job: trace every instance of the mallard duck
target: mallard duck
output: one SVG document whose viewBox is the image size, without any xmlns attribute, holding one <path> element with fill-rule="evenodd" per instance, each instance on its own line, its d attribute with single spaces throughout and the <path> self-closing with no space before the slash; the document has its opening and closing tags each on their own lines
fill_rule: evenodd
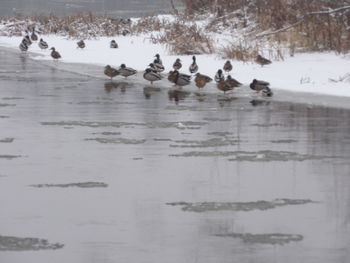
<svg viewBox="0 0 350 263">
<path fill-rule="evenodd" d="M 190 84 L 191 76 L 189 75 L 184 74 L 180 73 L 176 70 L 174 71 L 170 71 L 168 76 L 168 80 L 178 86 L 185 86 L 189 84 Z"/>
<path fill-rule="evenodd" d="M 226 63 L 225 63 L 223 68 L 226 73 L 230 73 L 228 72 L 232 71 L 233 67 L 230 61 L 228 60 L 227 59 Z"/>
<path fill-rule="evenodd" d="M 122 35 L 125 36 L 131 33 L 129 30 L 125 29 L 122 31 Z"/>
<path fill-rule="evenodd" d="M 49 50 L 52 50 L 51 55 L 51 57 L 55 60 L 59 59 L 60 57 L 61 59 L 61 54 L 60 56 L 59 52 L 56 51 L 54 47 L 53 47 Z"/>
<path fill-rule="evenodd" d="M 119 67 L 118 71 L 120 75 L 125 77 L 126 79 L 129 76 L 133 75 L 137 73 L 137 71 L 129 67 L 125 67 L 127 66 L 125 64 L 121 64 L 120 69 Z"/>
<path fill-rule="evenodd" d="M 198 70 L 198 66 L 196 62 L 196 58 L 194 55 L 192 58 L 193 61 L 189 68 L 190 73 L 193 74 L 197 72 Z"/>
<path fill-rule="evenodd" d="M 48 47 L 47 41 L 46 43 L 42 38 L 41 38 L 38 44 L 38 45 L 40 48 L 41 49 L 47 49 Z"/>
<path fill-rule="evenodd" d="M 255 61 L 256 61 L 256 63 L 262 66 L 267 65 L 272 63 L 271 61 L 265 58 L 260 55 L 258 55 Z"/>
<path fill-rule="evenodd" d="M 28 47 L 24 39 L 23 39 L 19 46 L 20 50 L 23 52 L 27 51 L 28 49 Z"/>
<path fill-rule="evenodd" d="M 230 84 L 225 80 L 223 80 L 217 83 L 217 88 L 222 91 L 224 92 L 224 94 L 228 91 L 233 90 L 234 87 L 230 86 Z"/>
<path fill-rule="evenodd" d="M 216 74 L 215 76 L 215 80 L 217 83 L 221 83 L 220 82 L 225 80 L 225 78 L 223 74 L 223 71 L 220 69 L 219 69 Z"/>
<path fill-rule="evenodd" d="M 154 63 L 163 65 L 161 58 L 160 60 L 160 55 L 158 54 L 155 55 L 156 59 L 155 58 Z"/>
<path fill-rule="evenodd" d="M 115 76 L 119 75 L 119 71 L 109 65 L 108 65 L 106 66 L 105 66 L 104 70 L 104 74 L 109 77 L 110 77 L 111 81 Z"/>
<path fill-rule="evenodd" d="M 79 40 L 81 41 L 77 42 L 78 48 L 83 49 L 85 48 L 85 42 L 83 40 Z"/>
<path fill-rule="evenodd" d="M 231 77 L 231 75 L 228 75 L 226 81 L 232 88 L 233 86 L 233 88 L 242 86 L 242 83 L 238 82 L 237 80 Z"/>
<path fill-rule="evenodd" d="M 31 35 L 31 40 L 33 41 L 37 41 L 38 39 L 38 37 L 35 33 L 35 27 L 34 27 L 32 32 Z"/>
<path fill-rule="evenodd" d="M 31 42 L 29 35 L 27 35 L 23 38 L 22 42 L 26 42 L 25 43 L 28 47 L 32 44 L 32 40 Z"/>
<path fill-rule="evenodd" d="M 176 71 L 181 69 L 182 65 L 181 60 L 178 58 L 177 58 L 173 65 L 173 69 Z"/>
<path fill-rule="evenodd" d="M 269 88 L 269 83 L 265 81 L 254 79 L 250 85 L 250 87 L 251 89 L 257 91 L 255 92 L 259 92 L 264 89 Z"/>
<path fill-rule="evenodd" d="M 262 95 L 268 97 L 272 97 L 273 95 L 273 93 L 271 89 L 267 86 L 268 87 L 265 87 L 262 91 Z"/>
<path fill-rule="evenodd" d="M 156 58 L 153 63 L 150 64 L 150 65 L 153 69 L 159 73 L 164 71 L 165 69 L 163 65 L 159 63 L 155 62 L 158 60 Z"/>
<path fill-rule="evenodd" d="M 110 48 L 118 48 L 118 45 L 115 40 L 111 40 L 110 44 Z"/>
<path fill-rule="evenodd" d="M 147 68 L 144 73 L 143 76 L 143 78 L 151 82 L 152 85 L 154 81 L 158 81 L 162 79 L 162 76 L 156 71 L 152 68 Z"/>
<path fill-rule="evenodd" d="M 198 73 L 197 72 L 195 79 L 195 81 L 194 79 L 196 85 L 199 89 L 204 87 L 207 83 L 211 82 L 212 80 L 211 78 L 205 75 Z"/>
</svg>

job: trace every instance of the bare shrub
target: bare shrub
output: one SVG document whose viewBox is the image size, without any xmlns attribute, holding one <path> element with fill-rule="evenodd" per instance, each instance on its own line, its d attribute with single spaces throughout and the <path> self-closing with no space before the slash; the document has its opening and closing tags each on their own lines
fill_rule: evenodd
<svg viewBox="0 0 350 263">
<path fill-rule="evenodd" d="M 164 33 L 158 37 L 158 43 L 166 44 L 169 50 L 173 54 L 179 55 L 202 54 L 210 54 L 214 52 L 213 43 L 212 39 L 201 29 L 195 24 L 189 25 L 181 21 L 177 21 L 164 29 Z"/>
</svg>

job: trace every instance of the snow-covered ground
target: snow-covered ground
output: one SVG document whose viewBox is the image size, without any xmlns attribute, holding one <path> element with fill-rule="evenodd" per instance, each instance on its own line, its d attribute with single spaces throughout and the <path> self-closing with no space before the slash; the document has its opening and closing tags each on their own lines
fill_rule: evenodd
<svg viewBox="0 0 350 263">
<path fill-rule="evenodd" d="M 232 76 L 244 84 L 248 84 L 255 78 L 265 80 L 270 82 L 273 89 L 277 89 L 300 92 L 316 93 L 325 95 L 344 96 L 350 97 L 350 55 L 338 55 L 334 53 L 305 53 L 301 54 L 297 54 L 293 57 L 286 57 L 284 61 L 275 61 L 270 65 L 262 67 L 254 63 L 245 63 L 238 61 L 232 61 L 234 68 L 232 72 Z M 63 37 L 50 35 L 51 36 L 42 36 L 45 41 L 47 41 L 50 47 L 55 47 L 60 53 L 62 57 L 61 62 L 70 63 L 84 63 L 101 65 L 101 71 L 103 66 L 109 64 L 116 67 L 123 63 L 139 71 L 143 71 L 153 60 L 156 53 L 159 53 L 163 61 L 166 71 L 170 71 L 175 60 L 178 57 L 182 60 L 182 72 L 188 73 L 188 68 L 192 61 L 192 56 L 177 56 L 170 55 L 165 46 L 158 44 L 152 44 L 148 35 L 132 36 L 119 36 L 115 38 L 102 37 L 96 40 L 85 40 L 86 48 L 83 50 L 77 49 L 76 40 L 67 39 Z M 218 69 L 223 67 L 226 60 L 215 55 L 201 55 L 197 56 L 197 63 L 199 66 L 199 72 L 213 77 Z M 29 48 L 30 56 L 36 59 L 51 60 L 50 54 L 49 50 L 41 50 L 35 42 Z M 22 37 L 0 37 L 0 46 L 14 48 L 20 52 L 18 47 Z M 119 49 L 109 49 L 109 43 L 111 39 L 115 39 L 119 45 Z"/>
</svg>

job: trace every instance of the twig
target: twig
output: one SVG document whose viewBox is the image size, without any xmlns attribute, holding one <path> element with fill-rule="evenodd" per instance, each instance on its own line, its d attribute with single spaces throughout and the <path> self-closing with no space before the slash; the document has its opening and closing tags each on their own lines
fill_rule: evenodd
<svg viewBox="0 0 350 263">
<path fill-rule="evenodd" d="M 274 31 L 264 32 L 261 33 L 256 35 L 258 38 L 267 36 L 280 33 L 281 32 L 283 32 L 300 24 L 313 16 L 317 15 L 321 15 L 328 14 L 326 15 L 332 14 L 338 12 L 344 11 L 350 9 L 350 5 L 348 6 L 344 6 L 336 9 L 332 9 L 325 11 L 316 11 L 307 13 L 301 17 L 298 21 L 292 24 Z"/>
</svg>

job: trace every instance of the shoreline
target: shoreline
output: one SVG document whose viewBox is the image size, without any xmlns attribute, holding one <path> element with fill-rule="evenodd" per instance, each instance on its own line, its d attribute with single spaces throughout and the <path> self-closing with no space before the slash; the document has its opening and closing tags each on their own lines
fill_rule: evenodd
<svg viewBox="0 0 350 263">
<path fill-rule="evenodd" d="M 260 95 L 256 96 L 250 89 L 246 83 L 241 87 L 228 94 L 230 96 L 235 95 L 239 97 L 251 97 L 253 99 L 270 101 L 287 102 L 306 105 L 310 107 L 315 107 L 319 106 L 324 107 L 350 109 L 350 97 L 345 96 L 329 95 L 315 93 L 302 91 L 291 91 L 280 89 L 273 86 L 274 96 L 271 98 L 265 98 Z M 10 52 L 15 54 L 27 56 L 27 58 L 38 62 L 46 66 L 62 71 L 70 72 L 71 73 L 105 81 L 106 82 L 110 81 L 103 73 L 103 69 L 104 65 L 100 65 L 97 63 L 78 63 L 58 61 L 58 63 L 52 62 L 54 61 L 41 58 L 45 58 L 40 54 L 30 51 L 25 54 L 22 54 L 13 47 L 5 47 L 0 44 L 0 52 Z M 143 71 L 138 71 L 137 75 L 125 79 L 121 77 L 116 77 L 112 82 L 131 82 L 135 84 L 150 86 L 149 82 L 142 78 Z M 213 94 L 215 93 L 219 95 L 223 93 L 216 88 L 216 84 L 212 82 L 208 84 L 201 92 L 206 93 Z M 155 83 L 154 87 L 171 90 L 173 85 L 164 77 L 162 80 Z M 199 92 L 193 82 L 189 85 L 184 87 L 182 90 L 192 92 Z"/>
</svg>

